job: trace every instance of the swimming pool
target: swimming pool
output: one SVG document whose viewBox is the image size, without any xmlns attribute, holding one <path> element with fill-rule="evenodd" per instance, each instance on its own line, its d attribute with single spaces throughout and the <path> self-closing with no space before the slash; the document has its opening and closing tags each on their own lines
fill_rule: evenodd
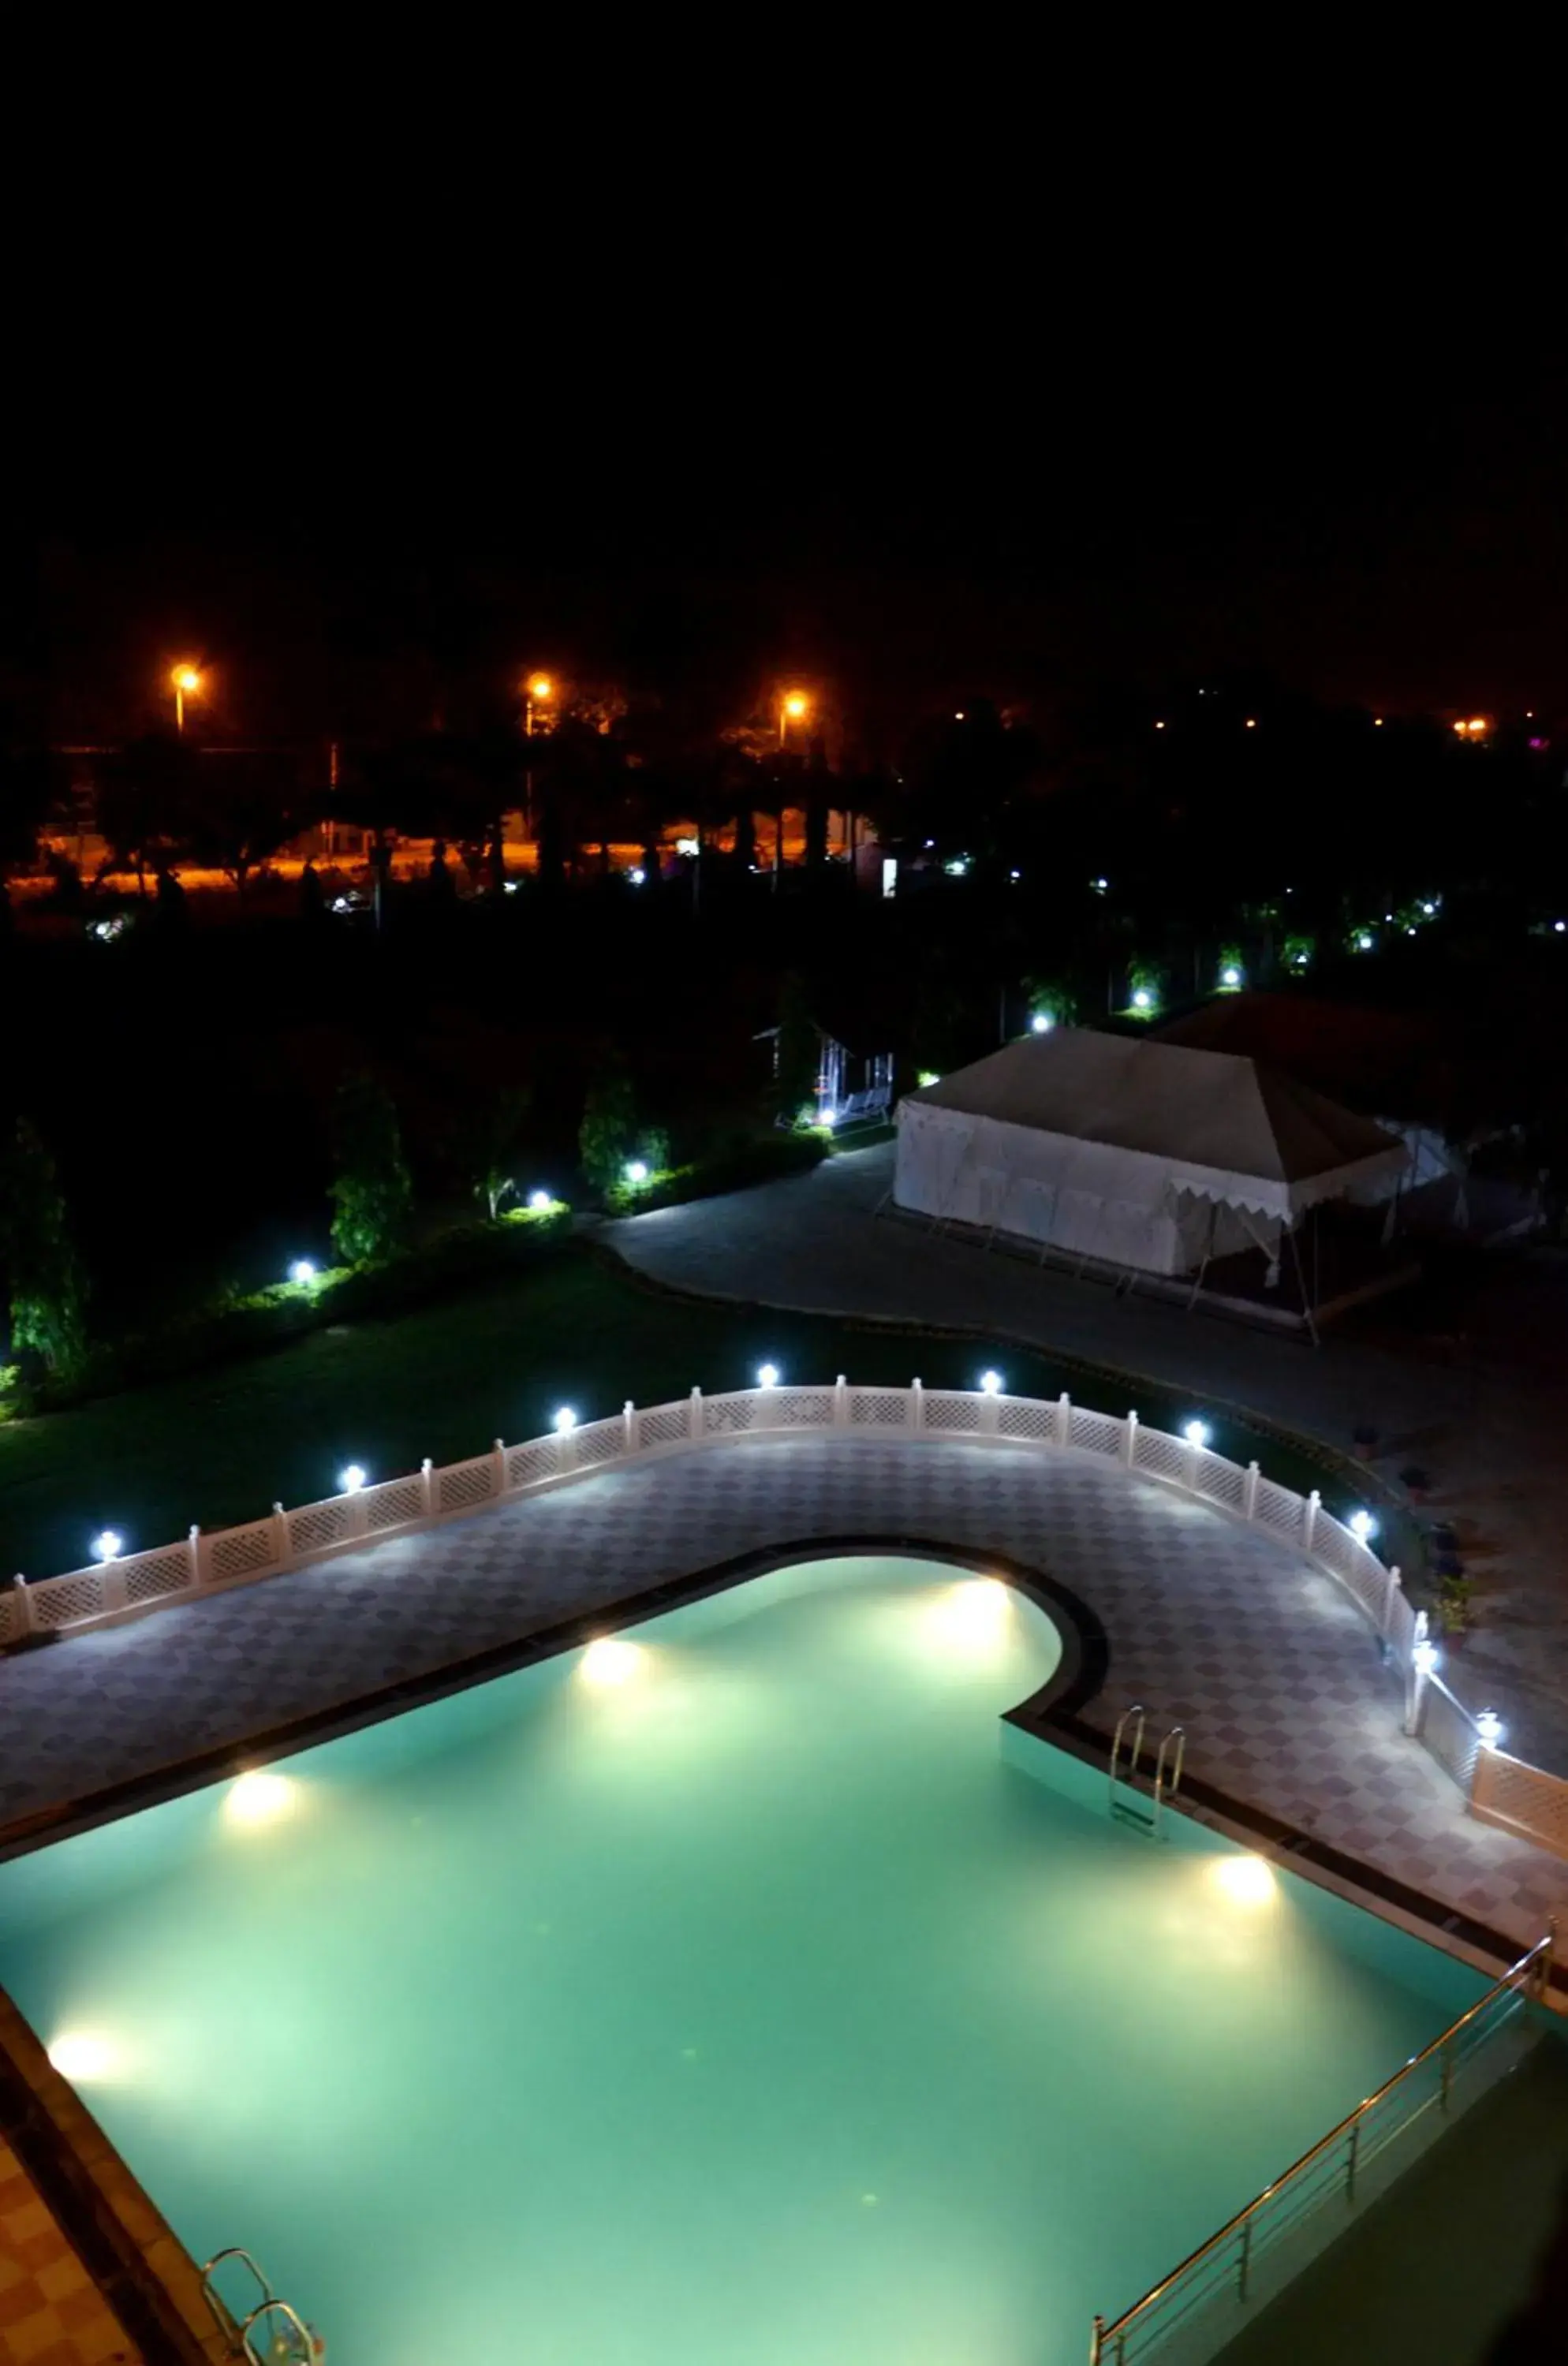
<svg viewBox="0 0 1568 2366">
<path fill-rule="evenodd" d="M 0 1866 L 0 1977 L 197 2259 L 243 2242 L 344 2360 L 580 2366 L 1026 2366 L 1080 2356 L 1091 2312 L 1126 2305 L 1480 1992 L 1484 1982 L 1421 1943 L 1290 1876 L 1236 1878 L 1237 1853 L 1178 1818 L 1158 1847 L 1055 1785 L 1044 1745 L 998 1746 L 998 1718 L 1053 1673 L 1061 1643 L 1045 1613 L 1018 1594 L 935 1562 L 861 1555 L 780 1570 L 576 1651 Z"/>
</svg>

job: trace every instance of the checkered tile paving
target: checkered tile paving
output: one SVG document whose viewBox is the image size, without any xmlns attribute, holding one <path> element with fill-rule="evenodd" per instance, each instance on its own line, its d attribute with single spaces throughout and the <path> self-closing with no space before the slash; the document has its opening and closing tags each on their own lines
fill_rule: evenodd
<svg viewBox="0 0 1568 2366">
<path fill-rule="evenodd" d="M 140 2358 L 9 2148 L 0 2142 L 0 2366 L 133 2366 Z"/>
<path fill-rule="evenodd" d="M 1050 1573 L 1091 1605 L 1110 1635 L 1111 1673 L 1089 1717 L 1107 1728 L 1128 1701 L 1146 1703 L 1152 1728 L 1185 1724 L 1190 1768 L 1228 1792 L 1529 1943 L 1552 1910 L 1568 1919 L 1568 1865 L 1468 1818 L 1449 1778 L 1400 1732 L 1401 1690 L 1348 1597 L 1277 1540 L 1118 1468 L 1033 1448 L 819 1437 L 752 1440 L 602 1473 L 573 1487 L 0 1663 L 0 1817 L 12 1818 L 412 1674 L 750 1550 L 835 1536 L 911 1537 L 1010 1557 Z"/>
</svg>

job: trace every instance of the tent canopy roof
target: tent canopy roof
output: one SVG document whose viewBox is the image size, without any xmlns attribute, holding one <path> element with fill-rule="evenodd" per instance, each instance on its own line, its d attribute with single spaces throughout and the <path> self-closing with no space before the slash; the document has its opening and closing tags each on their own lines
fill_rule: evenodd
<svg viewBox="0 0 1568 2366">
<path fill-rule="evenodd" d="M 1235 1178 L 1237 1201 L 1258 1203 L 1247 1184 L 1270 1184 L 1299 1204 L 1328 1194 L 1324 1184 L 1348 1167 L 1406 1163 L 1404 1145 L 1376 1124 L 1254 1059 L 1143 1038 L 1061 1029 L 1015 1042 L 908 1098 L 914 1103 L 1166 1159 L 1177 1167 L 1207 1169 L 1211 1177 Z M 1189 1186 L 1223 1199 L 1230 1193 L 1195 1177 Z"/>
</svg>

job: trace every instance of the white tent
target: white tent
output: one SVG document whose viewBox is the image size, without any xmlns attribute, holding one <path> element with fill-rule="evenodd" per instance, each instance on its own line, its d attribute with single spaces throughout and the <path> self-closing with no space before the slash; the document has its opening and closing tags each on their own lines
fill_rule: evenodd
<svg viewBox="0 0 1568 2366">
<path fill-rule="evenodd" d="M 1014 1043 L 900 1102 L 894 1199 L 901 1208 L 1032 1240 L 1066 1254 L 1163 1275 L 1191 1273 L 1215 1258 L 1258 1245 L 1277 1259 L 1280 1239 L 1316 1201 L 1346 1196 L 1405 1165 L 1405 1146 L 1378 1126 L 1250 1058 L 1120 1035 L 1060 1029 Z"/>
</svg>

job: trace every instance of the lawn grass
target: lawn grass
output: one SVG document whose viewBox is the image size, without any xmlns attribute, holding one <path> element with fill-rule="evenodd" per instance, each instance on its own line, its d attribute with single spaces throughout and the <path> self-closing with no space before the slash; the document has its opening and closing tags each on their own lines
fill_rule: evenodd
<svg viewBox="0 0 1568 2366">
<path fill-rule="evenodd" d="M 1214 1447 L 1298 1489 L 1319 1484 L 1331 1505 L 1338 1500 L 1325 1462 L 1299 1445 L 1124 1375 L 999 1342 L 675 1296 L 639 1280 L 605 1254 L 571 1243 L 546 1264 L 399 1316 L 337 1325 L 252 1358 L 0 1427 L 0 1568 L 36 1579 L 84 1565 L 96 1533 L 112 1526 L 130 1551 L 264 1514 L 275 1500 L 296 1505 L 335 1492 L 339 1470 L 355 1460 L 376 1480 L 415 1469 L 425 1455 L 439 1464 L 545 1432 L 563 1404 L 585 1422 L 617 1410 L 628 1396 L 644 1405 L 683 1396 L 694 1383 L 713 1392 L 752 1384 L 760 1363 L 774 1361 L 786 1380 L 904 1383 L 918 1375 L 930 1386 L 972 1386 L 994 1364 L 1012 1392 L 1051 1398 L 1066 1387 L 1077 1401 L 1170 1427 L 1199 1411 L 1213 1423 Z"/>
</svg>

